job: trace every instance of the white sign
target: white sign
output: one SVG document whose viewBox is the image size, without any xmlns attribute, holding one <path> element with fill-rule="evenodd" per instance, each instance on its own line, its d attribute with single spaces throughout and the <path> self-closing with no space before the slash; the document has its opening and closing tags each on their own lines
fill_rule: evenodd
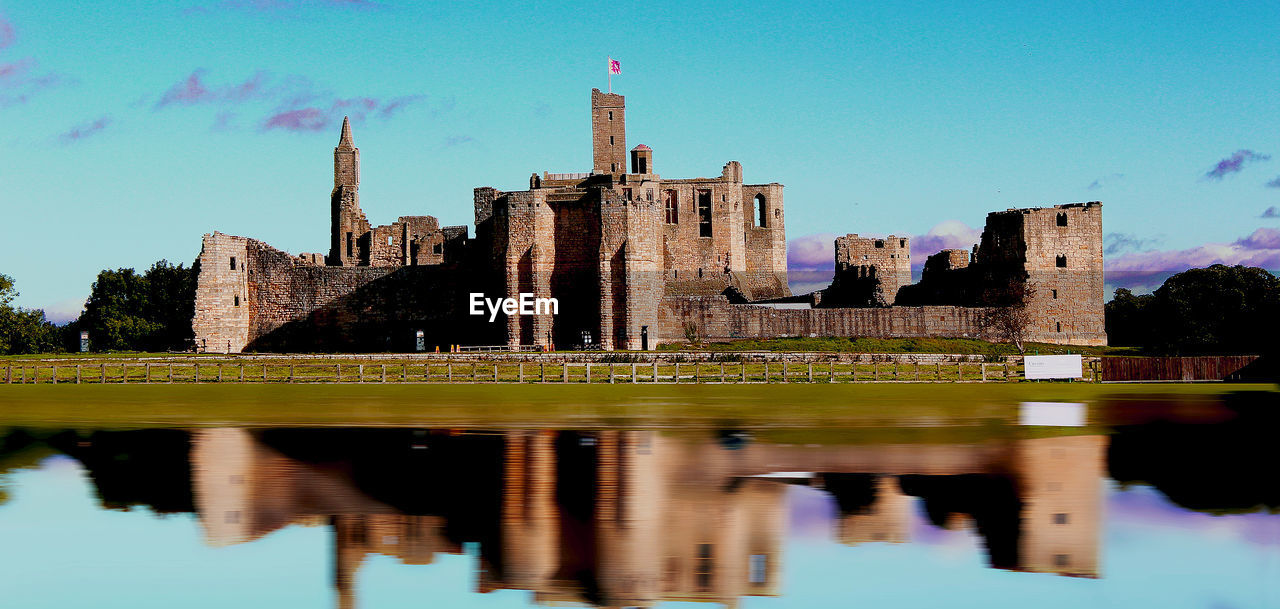
<svg viewBox="0 0 1280 609">
<path fill-rule="evenodd" d="M 1082 357 L 1078 355 L 1055 355 L 1033 356 L 1029 355 L 1024 357 L 1024 378 L 1029 380 L 1042 379 L 1059 379 L 1082 378 Z"/>
<path fill-rule="evenodd" d="M 1019 409 L 1019 425 L 1028 426 L 1047 426 L 1080 427 L 1086 425 L 1086 405 L 1082 403 L 1048 402 L 1022 402 Z"/>
</svg>

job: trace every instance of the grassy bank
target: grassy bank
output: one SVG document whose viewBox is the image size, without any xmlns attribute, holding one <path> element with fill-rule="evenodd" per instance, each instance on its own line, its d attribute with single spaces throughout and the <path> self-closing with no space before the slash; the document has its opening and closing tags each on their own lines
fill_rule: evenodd
<svg viewBox="0 0 1280 609">
<path fill-rule="evenodd" d="M 997 356 L 1019 355 L 1017 349 L 1009 343 L 993 343 L 979 339 L 957 338 L 857 338 L 835 337 L 794 337 L 773 339 L 748 339 L 726 342 L 707 343 L 699 346 L 681 345 L 663 345 L 659 350 L 670 351 L 702 351 L 723 352 L 746 351 L 812 352 L 864 353 L 930 353 Z M 1027 354 L 1078 354 L 1094 356 L 1109 355 L 1136 355 L 1136 349 L 1129 347 L 1106 347 L 1074 346 L 1043 343 L 1026 343 Z"/>
<path fill-rule="evenodd" d="M 936 426 L 973 424 L 982 421 L 1014 421 L 1017 403 L 1030 400 L 1089 402 L 1103 400 L 1210 401 L 1223 391 L 1272 390 L 1275 385 L 1178 384 L 1174 385 L 1099 385 L 1083 383 L 1019 383 L 1011 384 L 886 385 L 882 384 L 840 385 L 534 385 L 50 385 L 0 386 L 0 426 L 83 426 L 98 427 L 268 425 L 402 425 L 432 427 L 545 427 L 561 425 L 579 427 L 633 425 L 663 427 L 701 426 L 848 427 Z"/>
</svg>

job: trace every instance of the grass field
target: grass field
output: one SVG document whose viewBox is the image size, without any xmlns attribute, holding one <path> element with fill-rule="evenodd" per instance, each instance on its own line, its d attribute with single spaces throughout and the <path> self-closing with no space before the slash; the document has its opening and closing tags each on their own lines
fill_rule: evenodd
<svg viewBox="0 0 1280 609">
<path fill-rule="evenodd" d="M 979 339 L 957 338 L 856 338 L 834 337 L 795 337 L 763 340 L 753 339 L 708 343 L 698 346 L 683 344 L 671 344 L 660 346 L 661 351 L 700 351 L 723 352 L 747 351 L 870 353 L 934 353 L 997 356 L 1019 355 L 1017 349 L 1010 343 L 994 343 Z M 1105 355 L 1137 355 L 1137 349 L 1130 347 L 1100 347 L 1065 345 L 1042 343 L 1024 343 L 1028 354 L 1076 354 L 1100 356 Z"/>
<path fill-rule="evenodd" d="M 1030 400 L 1086 402 L 1137 400 L 1184 403 L 1209 402 L 1224 391 L 1274 391 L 1275 385 L 1173 384 L 1105 385 L 1082 383 L 1016 383 L 1012 384 L 706 385 L 340 385 L 324 384 L 286 385 L 0 385 L 0 426 L 76 426 L 116 428 L 154 426 L 286 425 L 469 427 L 597 427 L 601 426 L 706 427 L 754 426 L 784 428 L 859 427 L 932 427 L 1015 420 L 1017 403 Z"/>
</svg>

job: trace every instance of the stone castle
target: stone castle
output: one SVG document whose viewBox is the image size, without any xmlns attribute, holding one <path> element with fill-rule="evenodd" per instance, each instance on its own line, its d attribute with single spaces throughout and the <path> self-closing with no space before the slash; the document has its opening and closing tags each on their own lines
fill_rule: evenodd
<svg viewBox="0 0 1280 609">
<path fill-rule="evenodd" d="M 591 94 L 593 165 L 591 173 L 534 173 L 524 191 L 474 189 L 474 237 L 465 226 L 443 226 L 432 216 L 403 216 L 389 226 L 370 225 L 359 198 L 360 154 L 345 118 L 335 150 L 329 252 L 293 256 L 253 239 L 216 233 L 205 235 L 200 258 L 194 327 L 197 349 L 212 351 L 411 351 L 421 345 L 503 345 L 528 348 L 592 344 L 604 349 L 651 350 L 659 344 L 686 340 L 810 336 L 981 336 L 984 308 L 1025 301 L 1034 319 L 1028 339 L 1067 344 L 1104 344 L 1101 208 L 1100 202 L 991 213 L 981 241 L 972 252 L 948 250 L 929 258 L 921 282 L 911 285 L 909 238 L 866 239 L 853 234 L 836 240 L 836 278 L 828 290 L 793 297 L 787 283 L 783 187 L 780 183 L 746 184 L 738 161 L 726 162 L 717 178 L 665 179 L 655 172 L 653 149 L 642 144 L 627 150 L 624 96 L 596 91 Z M 557 313 L 470 315 L 469 293 L 517 299 L 523 293 L 559 301 Z"/>
</svg>

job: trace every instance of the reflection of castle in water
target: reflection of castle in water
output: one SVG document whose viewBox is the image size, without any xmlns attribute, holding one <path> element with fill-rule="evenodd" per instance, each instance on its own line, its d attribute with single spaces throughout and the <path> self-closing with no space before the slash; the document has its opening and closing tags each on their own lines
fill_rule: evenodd
<svg viewBox="0 0 1280 609">
<path fill-rule="evenodd" d="M 194 505 L 212 545 L 250 541 L 291 523 L 331 522 L 335 541 L 335 580 L 342 608 L 354 606 L 356 574 L 367 553 L 391 555 L 408 564 L 430 564 L 435 553 L 460 553 L 464 542 L 479 541 L 479 590 L 528 589 L 538 604 L 587 603 L 600 606 L 651 606 L 662 601 L 706 601 L 734 606 L 742 595 L 778 595 L 786 512 L 786 482 L 820 485 L 834 496 L 840 515 L 836 533 L 843 544 L 910 541 L 909 514 L 918 496 L 932 523 L 949 528 L 971 526 L 983 540 L 993 567 L 1088 577 L 1097 577 L 1104 436 L 1082 436 L 1015 440 L 985 445 L 796 445 L 753 443 L 731 450 L 708 438 L 688 438 L 645 431 L 460 433 L 396 430 L 335 431 L 210 429 L 192 432 L 191 447 Z"/>
</svg>

